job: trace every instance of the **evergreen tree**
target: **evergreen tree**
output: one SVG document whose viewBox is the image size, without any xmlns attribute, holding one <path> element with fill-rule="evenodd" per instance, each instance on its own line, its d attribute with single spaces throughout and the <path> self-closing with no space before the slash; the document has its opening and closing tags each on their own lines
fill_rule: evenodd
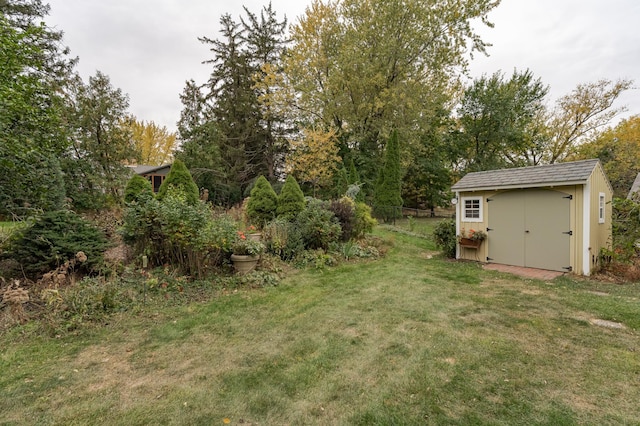
<svg viewBox="0 0 640 426">
<path fill-rule="evenodd" d="M 250 222 L 254 225 L 261 229 L 266 223 L 275 218 L 277 210 L 278 198 L 271 185 L 262 174 L 257 180 L 251 191 L 249 200 L 247 204 L 247 215 Z"/>
<path fill-rule="evenodd" d="M 331 195 L 335 198 L 339 198 L 345 195 L 349 185 L 349 180 L 348 173 L 345 167 L 341 166 L 334 174 L 334 184 L 332 189 L 332 193 Z"/>
<path fill-rule="evenodd" d="M 374 196 L 375 207 L 376 213 L 386 221 L 393 219 L 401 215 L 401 207 L 403 202 L 401 197 L 402 183 L 398 137 L 397 131 L 393 130 L 386 147 L 384 166 L 379 173 Z"/>
<path fill-rule="evenodd" d="M 177 159 L 173 163 L 169 173 L 159 188 L 157 196 L 158 200 L 162 201 L 166 196 L 169 188 L 173 187 L 180 190 L 185 194 L 187 203 L 191 205 L 196 205 L 199 201 L 199 190 L 186 166 L 182 161 Z"/>
<path fill-rule="evenodd" d="M 262 8 L 259 18 L 245 7 L 246 19 L 241 18 L 243 29 L 242 36 L 252 70 L 253 87 L 257 94 L 256 100 L 260 110 L 259 123 L 261 135 L 254 150 L 261 153 L 256 158 L 260 163 L 255 165 L 257 170 L 264 170 L 268 180 L 275 181 L 277 171 L 282 164 L 282 155 L 286 147 L 286 136 L 289 130 L 283 110 L 278 106 L 285 92 L 284 87 L 284 75 L 282 59 L 287 43 L 285 36 L 287 22 L 286 18 L 281 21 L 276 18 L 276 13 L 270 4 Z"/>
<path fill-rule="evenodd" d="M 348 183 L 351 184 L 359 184 L 360 182 L 360 177 L 352 157 L 350 155 L 347 163 Z"/>
<path fill-rule="evenodd" d="M 266 171 L 259 166 L 262 152 L 258 149 L 263 139 L 259 124 L 260 116 L 253 78 L 254 71 L 242 37 L 242 27 L 232 19 L 230 15 L 225 14 L 220 19 L 222 40 L 214 40 L 204 37 L 199 39 L 210 46 L 215 58 L 206 62 L 213 64 L 213 70 L 207 85 L 209 92 L 206 98 L 212 101 L 210 115 L 215 122 L 218 133 L 217 143 L 221 162 L 221 170 L 225 171 L 224 180 L 235 187 L 231 189 L 239 197 L 244 189 L 254 177 Z"/>
<path fill-rule="evenodd" d="M 238 196 L 232 196 L 232 188 L 236 187 L 235 183 L 229 183 L 227 173 L 223 168 L 218 142 L 220 137 L 216 124 L 213 120 L 204 95 L 201 88 L 192 80 L 188 80 L 180 97 L 183 107 L 178 124 L 178 134 L 180 141 L 180 147 L 174 157 L 183 161 L 192 174 L 194 180 L 199 188 L 207 189 L 209 193 L 209 200 L 216 204 L 229 206 L 237 200 Z"/>
<path fill-rule="evenodd" d="M 289 175 L 286 180 L 282 188 L 278 198 L 277 213 L 277 217 L 283 217 L 287 219 L 291 219 L 304 209 L 306 203 L 303 193 L 295 178 L 291 175 Z"/>
</svg>

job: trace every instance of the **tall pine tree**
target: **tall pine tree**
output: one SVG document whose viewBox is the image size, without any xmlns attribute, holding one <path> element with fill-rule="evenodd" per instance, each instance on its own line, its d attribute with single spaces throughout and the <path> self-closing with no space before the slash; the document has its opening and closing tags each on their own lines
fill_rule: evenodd
<svg viewBox="0 0 640 426">
<path fill-rule="evenodd" d="M 261 133 L 259 129 L 260 112 L 258 107 L 256 94 L 253 88 L 253 71 L 242 35 L 243 30 L 241 24 L 235 22 L 228 13 L 221 17 L 221 40 L 199 38 L 202 42 L 210 45 L 215 58 L 206 62 L 213 64 L 213 70 L 207 84 L 208 93 L 207 98 L 211 103 L 211 117 L 215 122 L 218 133 L 217 143 L 220 155 L 222 170 L 226 171 L 225 180 L 233 185 L 231 197 L 236 201 L 240 199 L 243 191 L 253 178 L 262 172 L 258 166 L 261 153 L 258 148 L 261 140 Z"/>
</svg>

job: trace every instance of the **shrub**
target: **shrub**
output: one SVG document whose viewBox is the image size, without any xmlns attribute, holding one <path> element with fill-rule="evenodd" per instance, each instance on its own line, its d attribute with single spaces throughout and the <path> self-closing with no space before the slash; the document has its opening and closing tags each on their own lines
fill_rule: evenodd
<svg viewBox="0 0 640 426">
<path fill-rule="evenodd" d="M 168 189 L 171 187 L 181 190 L 184 194 L 187 203 L 194 205 L 199 203 L 199 190 L 189 171 L 183 162 L 177 159 L 176 159 L 172 165 L 169 173 L 161 185 L 158 191 L 157 198 L 162 201 L 167 195 Z"/>
<path fill-rule="evenodd" d="M 446 219 L 438 223 L 435 227 L 433 233 L 434 240 L 437 246 L 442 249 L 443 253 L 450 258 L 455 258 L 456 252 L 456 246 L 457 242 L 455 222 L 453 219 Z"/>
<path fill-rule="evenodd" d="M 364 237 L 367 233 L 371 233 L 373 229 L 377 222 L 371 215 L 371 209 L 368 205 L 363 202 L 355 202 L 355 221 L 353 233 L 353 238 L 360 239 Z"/>
<path fill-rule="evenodd" d="M 146 255 L 149 259 L 151 267 L 171 263 L 186 273 L 199 277 L 206 275 L 212 267 L 221 265 L 231 252 L 231 245 L 236 238 L 237 224 L 226 215 L 218 216 L 214 219 L 208 206 L 204 203 L 190 204 L 181 190 L 171 187 L 162 202 L 152 198 L 140 203 L 133 203 L 128 206 L 121 232 L 125 242 L 132 246 L 135 255 L 139 256 Z"/>
<path fill-rule="evenodd" d="M 341 233 L 340 225 L 334 213 L 328 210 L 325 205 L 321 200 L 311 199 L 303 211 L 298 214 L 295 223 L 301 234 L 306 249 L 327 249 L 330 243 L 339 241 Z"/>
<path fill-rule="evenodd" d="M 227 259 L 232 252 L 232 245 L 237 234 L 238 228 L 236 221 L 226 214 L 222 214 L 211 218 L 199 234 L 196 245 L 206 258 L 207 263 L 211 266 L 221 266 L 226 258 Z"/>
<path fill-rule="evenodd" d="M 277 216 L 290 220 L 295 218 L 295 216 L 303 210 L 305 206 L 305 202 L 304 195 L 293 175 L 289 175 L 286 180 L 282 188 L 278 198 L 277 209 Z"/>
<path fill-rule="evenodd" d="M 148 198 L 153 196 L 153 188 L 151 182 L 147 179 L 139 175 L 134 175 L 128 182 L 125 188 L 124 197 L 125 202 L 130 203 L 136 201 L 138 201 L 142 198 Z"/>
<path fill-rule="evenodd" d="M 76 271 L 91 272 L 101 266 L 103 261 L 103 254 L 108 245 L 106 238 L 100 231 L 78 215 L 71 211 L 65 210 L 59 210 L 45 213 L 29 226 L 13 235 L 9 245 L 9 256 L 19 262 L 26 273 L 33 277 L 39 274 L 55 269 L 68 260 L 74 259 L 78 252 L 84 252 L 87 257 L 86 261 L 78 265 Z"/>
<path fill-rule="evenodd" d="M 250 194 L 250 198 L 247 203 L 247 214 L 249 221 L 257 227 L 262 229 L 266 223 L 275 218 L 277 207 L 277 196 L 271 185 L 264 176 L 260 176 L 257 180 Z"/>
<path fill-rule="evenodd" d="M 263 230 L 262 237 L 265 243 L 267 252 L 275 255 L 284 260 L 292 260 L 305 250 L 304 243 L 301 233 L 296 224 L 288 221 L 282 218 L 278 218 L 266 224 Z"/>
<path fill-rule="evenodd" d="M 612 254 L 613 260 L 621 262 L 629 262 L 637 253 L 637 243 L 640 239 L 640 203 L 627 199 L 613 198 L 612 203 L 612 226 L 613 248 Z"/>
<path fill-rule="evenodd" d="M 25 218 L 43 211 L 54 211 L 63 208 L 65 199 L 65 187 L 60 162 L 54 155 L 40 153 L 33 149 L 25 149 L 19 152 L 12 152 L 6 148 L 4 138 L 0 144 L 0 164 L 2 168 L 0 175 L 0 215 L 11 217 Z"/>
<path fill-rule="evenodd" d="M 355 208 L 355 204 L 349 197 L 342 197 L 341 199 L 332 201 L 329 206 L 329 210 L 333 212 L 340 224 L 342 232 L 341 237 L 342 242 L 347 241 L 353 238 L 356 224 Z"/>
</svg>

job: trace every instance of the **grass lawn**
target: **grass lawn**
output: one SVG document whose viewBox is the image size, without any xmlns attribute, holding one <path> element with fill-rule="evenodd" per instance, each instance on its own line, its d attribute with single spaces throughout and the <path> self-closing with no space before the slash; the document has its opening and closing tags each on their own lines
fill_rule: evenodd
<svg viewBox="0 0 640 426">
<path fill-rule="evenodd" d="M 33 336 L 29 324 L 0 336 L 0 424 L 323 424 L 390 425 L 394 424 L 507 425 L 639 424 L 640 420 L 640 283 L 623 286 L 563 277 L 550 282 L 521 279 L 481 269 L 478 264 L 452 262 L 435 256 L 430 240 L 380 229 L 379 234 L 392 239 L 394 245 L 384 260 L 344 264 L 333 269 L 297 271 L 277 287 L 218 293 L 208 302 L 179 307 L 147 308 L 114 317 L 104 329 L 86 329 L 77 335 L 54 338 Z M 615 321 L 626 328 L 616 329 L 593 325 L 595 319 Z"/>
</svg>

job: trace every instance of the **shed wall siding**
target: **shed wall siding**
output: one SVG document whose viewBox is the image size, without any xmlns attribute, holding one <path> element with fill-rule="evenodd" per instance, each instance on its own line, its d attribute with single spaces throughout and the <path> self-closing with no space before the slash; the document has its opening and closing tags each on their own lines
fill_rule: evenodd
<svg viewBox="0 0 640 426">
<path fill-rule="evenodd" d="M 589 263 L 589 272 L 599 267 L 599 256 L 601 248 L 611 248 L 611 234 L 612 230 L 611 223 L 612 208 L 611 204 L 612 196 L 611 188 L 601 168 L 596 167 L 590 178 L 591 187 L 590 200 L 590 210 L 591 220 L 590 227 L 589 258 L 584 260 Z M 605 219 L 604 223 L 599 223 L 599 193 L 605 193 Z"/>
<path fill-rule="evenodd" d="M 494 192 L 480 191 L 476 192 L 460 192 L 459 197 L 460 200 L 469 197 L 482 197 L 482 205 L 483 213 L 481 222 L 464 221 L 463 212 L 464 207 L 461 202 L 458 204 L 459 210 L 457 213 L 459 227 L 458 232 L 461 233 L 463 229 L 468 233 L 471 229 L 486 231 L 488 225 L 487 206 L 487 198 L 496 193 Z M 471 249 L 458 247 L 458 258 L 463 259 L 486 262 L 487 254 L 487 240 L 485 240 L 478 249 Z"/>
</svg>

